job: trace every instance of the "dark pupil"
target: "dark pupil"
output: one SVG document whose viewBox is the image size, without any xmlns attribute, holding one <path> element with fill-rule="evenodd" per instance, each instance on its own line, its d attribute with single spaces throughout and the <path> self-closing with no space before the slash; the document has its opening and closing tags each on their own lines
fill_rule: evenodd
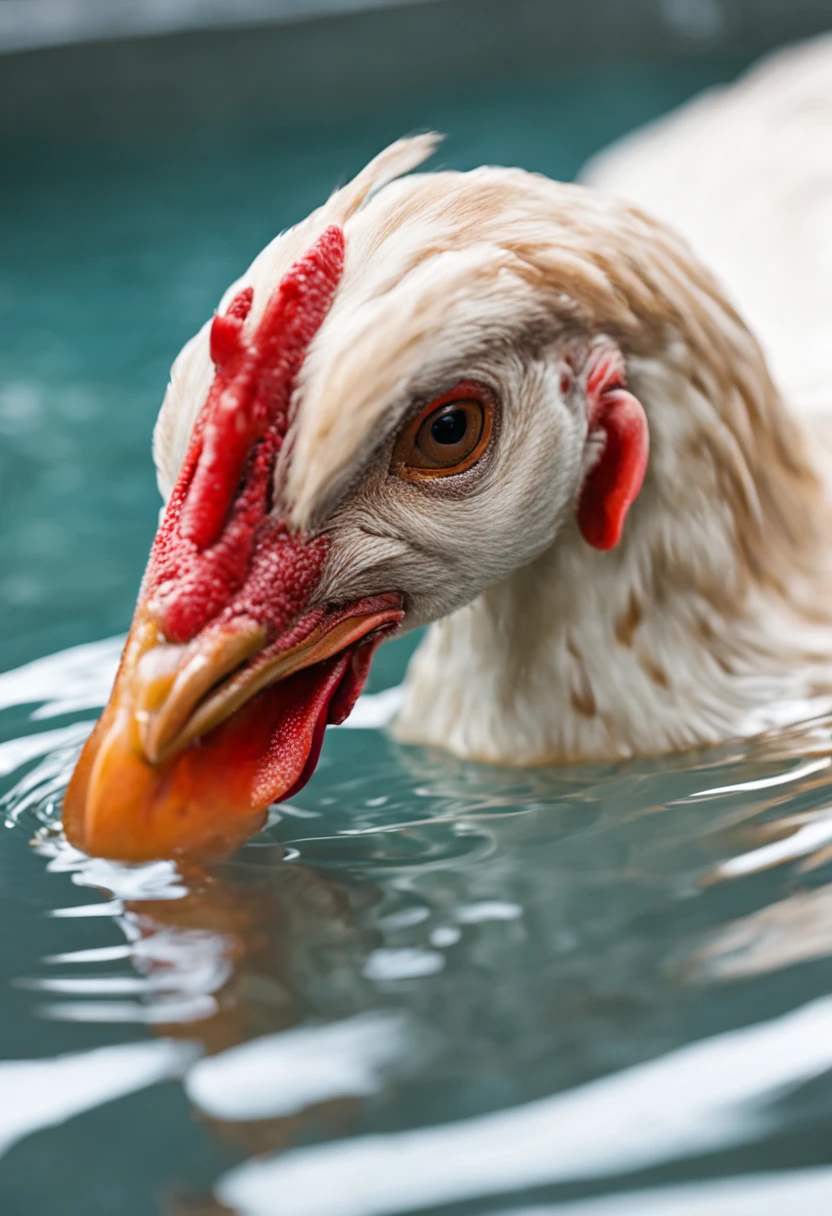
<svg viewBox="0 0 832 1216">
<path fill-rule="evenodd" d="M 455 409 L 443 414 L 432 423 L 431 430 L 431 436 L 436 443 L 443 445 L 455 445 L 461 442 L 465 435 L 467 427 L 467 420 L 466 413 L 460 409 Z"/>
</svg>

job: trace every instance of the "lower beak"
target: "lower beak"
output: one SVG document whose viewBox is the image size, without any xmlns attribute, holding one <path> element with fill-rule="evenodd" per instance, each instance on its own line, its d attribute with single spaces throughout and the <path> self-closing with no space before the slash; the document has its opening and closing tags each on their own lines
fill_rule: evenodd
<svg viewBox="0 0 832 1216">
<path fill-rule="evenodd" d="M 88 852 L 119 860 L 140 861 L 185 854 L 203 857 L 229 853 L 262 825 L 269 804 L 289 797 L 307 781 L 316 764 L 326 724 L 346 717 L 360 692 L 376 645 L 404 617 L 399 595 L 376 596 L 338 611 L 317 610 L 296 625 L 292 634 L 268 645 L 264 628 L 247 619 L 212 625 L 186 646 L 165 643 L 147 607 L 138 607 L 109 702 L 84 748 L 66 793 L 63 815 L 66 834 L 72 844 Z"/>
</svg>

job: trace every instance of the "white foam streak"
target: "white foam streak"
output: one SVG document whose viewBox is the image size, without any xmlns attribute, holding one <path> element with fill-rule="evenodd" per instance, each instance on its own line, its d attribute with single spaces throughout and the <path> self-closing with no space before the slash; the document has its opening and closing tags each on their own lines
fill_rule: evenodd
<svg viewBox="0 0 832 1216">
<path fill-rule="evenodd" d="M 334 1099 L 372 1095 L 382 1088 L 385 1073 L 392 1063 L 408 1053 L 408 1022 L 403 1014 L 381 1011 L 369 1013 L 321 1027 L 302 1028 L 260 1038 L 199 1062 L 186 1078 L 185 1089 L 192 1102 L 208 1115 L 227 1120 L 252 1120 L 295 1114 L 310 1105 Z"/>
<path fill-rule="evenodd" d="M 569 1092 L 497 1113 L 442 1126 L 389 1135 L 370 1136 L 304 1149 L 269 1160 L 251 1160 L 228 1173 L 217 1188 L 217 1196 L 242 1216 L 273 1216 L 277 1202 L 294 1216 L 383 1216 L 551 1183 L 628 1172 L 750 1141 L 767 1125 L 766 1103 L 832 1067 L 832 998 L 825 998 L 776 1020 L 711 1038 Z"/>
<path fill-rule="evenodd" d="M 819 1168 L 739 1177 L 728 1180 L 640 1191 L 552 1206 L 516 1209 L 509 1212 L 495 1213 L 494 1216 L 781 1216 L 790 1211 L 804 1216 L 827 1216 L 832 1209 L 832 1168 Z"/>
<path fill-rule="evenodd" d="M 82 722 L 42 733 L 11 740 L 0 744 L 0 777 L 8 775 L 31 760 L 43 756 L 57 748 L 74 747 L 81 744 L 86 738 L 92 728 L 92 722 Z"/>
<path fill-rule="evenodd" d="M 41 1128 L 58 1124 L 82 1112 L 165 1079 L 181 1076 L 196 1054 L 193 1044 L 162 1039 L 161 1041 L 128 1044 L 41 1060 L 0 1061 L 0 1153 L 4 1153 L 17 1141 Z"/>
<path fill-rule="evenodd" d="M 124 906 L 121 900 L 112 900 L 98 904 L 84 905 L 74 905 L 63 908 L 52 909 L 49 913 L 50 917 L 61 918 L 114 917 L 122 915 L 124 911 Z"/>
<path fill-rule="evenodd" d="M 797 781 L 807 776 L 825 769 L 832 765 L 832 758 L 825 757 L 800 765 L 787 773 L 752 781 L 702 790 L 689 795 L 689 799 L 695 799 L 738 792 L 743 793 L 763 790 Z"/>
<path fill-rule="evenodd" d="M 82 964 L 117 961 L 129 959 L 132 947 L 128 944 L 119 945 L 82 949 L 46 956 L 43 961 L 48 964 L 59 964 L 72 963 Z"/>
<path fill-rule="evenodd" d="M 464 924 L 476 924 L 493 921 L 511 921 L 522 917 L 523 911 L 519 905 L 505 901 L 492 900 L 469 904 L 458 908 L 455 915 L 458 922 Z"/>
<path fill-rule="evenodd" d="M 209 996 L 197 996 L 192 998 L 158 1001 L 151 1005 L 135 1002 L 99 1001 L 62 1002 L 41 1007 L 38 1011 L 40 1016 L 51 1020 L 83 1023 L 169 1025 L 176 1023 L 187 1024 L 214 1017 L 218 1010 L 217 1000 Z"/>
<path fill-rule="evenodd" d="M 85 709 L 102 707 L 107 701 L 125 638 L 120 636 L 74 647 L 34 661 L 16 669 L 0 674 L 0 710 L 28 704 L 41 703 L 32 717 L 45 718 Z"/>
<path fill-rule="evenodd" d="M 712 873 L 712 877 L 722 879 L 734 878 L 757 872 L 811 854 L 832 843 L 832 814 L 827 810 L 821 817 L 806 824 L 788 837 L 722 862 Z"/>
<path fill-rule="evenodd" d="M 445 959 L 439 952 L 417 947 L 387 948 L 381 947 L 370 953 L 362 969 L 363 976 L 369 980 L 379 982 L 405 980 L 433 975 L 442 970 L 445 964 Z"/>
</svg>

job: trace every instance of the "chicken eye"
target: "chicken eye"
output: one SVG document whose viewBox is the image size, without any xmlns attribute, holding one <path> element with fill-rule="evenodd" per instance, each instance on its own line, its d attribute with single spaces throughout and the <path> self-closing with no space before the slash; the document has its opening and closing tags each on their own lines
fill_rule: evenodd
<svg viewBox="0 0 832 1216">
<path fill-rule="evenodd" d="M 482 455 L 490 439 L 493 420 L 493 406 L 490 393 L 471 383 L 465 383 L 431 404 L 406 426 L 394 449 L 393 470 L 410 481 L 456 474 L 468 468 Z"/>
<path fill-rule="evenodd" d="M 429 467 L 446 467 L 458 464 L 463 459 L 476 447 L 482 432 L 484 421 L 482 406 L 478 401 L 467 400 L 452 403 L 441 408 L 423 422 L 416 436 L 416 452 Z"/>
</svg>

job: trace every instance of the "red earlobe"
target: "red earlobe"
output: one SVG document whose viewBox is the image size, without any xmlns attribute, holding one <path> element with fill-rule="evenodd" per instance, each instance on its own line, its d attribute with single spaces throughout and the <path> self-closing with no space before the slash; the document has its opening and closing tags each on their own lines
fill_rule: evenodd
<svg viewBox="0 0 832 1216">
<path fill-rule="evenodd" d="M 605 347 L 595 357 L 587 382 L 587 394 L 590 435 L 601 433 L 604 445 L 601 456 L 585 477 L 577 505 L 577 514 L 580 530 L 587 543 L 600 550 L 612 549 L 620 540 L 628 510 L 638 496 L 647 468 L 649 437 L 646 415 L 639 401 L 624 387 L 626 382 L 623 358 L 617 350 Z"/>
</svg>

